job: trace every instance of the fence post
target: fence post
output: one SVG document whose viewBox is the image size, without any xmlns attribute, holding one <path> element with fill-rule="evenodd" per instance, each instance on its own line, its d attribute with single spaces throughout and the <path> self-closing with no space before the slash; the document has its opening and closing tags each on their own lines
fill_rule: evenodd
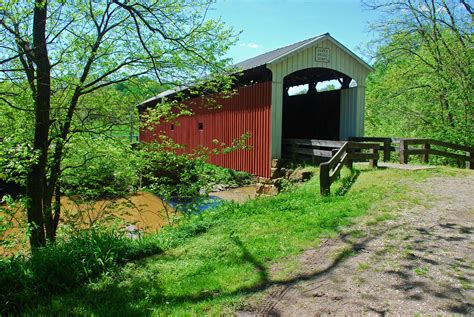
<svg viewBox="0 0 474 317">
<path fill-rule="evenodd" d="M 466 161 L 466 168 L 469 169 L 474 169 L 474 162 L 467 160 Z M 466 152 L 467 157 L 468 159 L 472 159 L 474 156 L 474 152 Z"/>
<path fill-rule="evenodd" d="M 291 147 L 292 156 L 292 160 L 295 161 L 297 159 L 297 155 L 296 151 L 298 147 L 299 146 L 295 143 L 297 142 L 292 142 Z"/>
<path fill-rule="evenodd" d="M 345 166 L 352 170 L 353 168 L 353 159 L 351 157 L 351 153 L 353 153 L 353 149 L 349 146 L 346 149 L 346 154 L 347 158 L 346 159 Z"/>
<path fill-rule="evenodd" d="M 400 139 L 400 150 L 399 148 L 400 156 L 400 163 L 403 164 L 407 164 L 408 162 L 408 154 L 407 149 L 408 151 L 408 145 L 404 142 L 406 141 L 402 139 L 401 141 Z"/>
<path fill-rule="evenodd" d="M 322 196 L 326 196 L 330 194 L 330 184 L 329 169 L 329 165 L 325 164 L 321 164 L 320 167 L 320 193 Z"/>
<path fill-rule="evenodd" d="M 429 161 L 429 152 L 431 147 L 429 143 L 428 144 L 428 140 L 427 142 L 422 144 L 422 149 L 426 151 L 425 152 L 421 157 L 421 162 L 424 163 L 428 163 Z"/>
<path fill-rule="evenodd" d="M 370 151 L 371 154 L 373 154 L 373 158 L 369 160 L 369 167 L 371 168 L 375 168 L 377 167 L 378 157 L 378 149 L 374 148 L 371 148 Z"/>
<path fill-rule="evenodd" d="M 384 146 L 384 154 L 383 161 L 385 162 L 390 161 L 390 150 L 391 140 L 389 139 L 385 139 L 383 143 L 384 143 L 383 148 Z"/>
</svg>

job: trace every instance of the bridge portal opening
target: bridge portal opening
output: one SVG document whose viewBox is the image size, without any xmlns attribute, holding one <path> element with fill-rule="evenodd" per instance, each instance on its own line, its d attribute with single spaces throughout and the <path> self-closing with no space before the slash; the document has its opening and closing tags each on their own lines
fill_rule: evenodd
<svg viewBox="0 0 474 317">
<path fill-rule="evenodd" d="M 331 69 L 323 68 L 310 68 L 295 72 L 286 76 L 283 85 L 283 102 L 282 139 L 310 139 L 333 140 L 340 140 L 341 100 L 341 90 L 356 87 L 357 83 L 350 77 L 340 72 Z"/>
</svg>

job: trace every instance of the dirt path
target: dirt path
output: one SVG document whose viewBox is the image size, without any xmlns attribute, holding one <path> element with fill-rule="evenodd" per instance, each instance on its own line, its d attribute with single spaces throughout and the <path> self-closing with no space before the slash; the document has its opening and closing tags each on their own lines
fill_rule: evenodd
<svg viewBox="0 0 474 317">
<path fill-rule="evenodd" d="M 252 300 L 244 310 L 237 312 L 237 316 L 308 316 L 331 315 L 405 315 L 424 314 L 435 315 L 474 314 L 474 175 L 463 178 L 444 178 L 432 179 L 419 186 L 422 198 L 417 207 L 400 211 L 395 220 L 379 222 L 367 219 L 363 224 L 351 228 L 336 239 L 329 239 L 317 248 L 308 250 L 299 256 L 299 270 L 290 277 L 291 283 L 281 283 L 269 289 L 262 298 Z M 276 265 L 272 270 L 279 270 Z"/>
</svg>

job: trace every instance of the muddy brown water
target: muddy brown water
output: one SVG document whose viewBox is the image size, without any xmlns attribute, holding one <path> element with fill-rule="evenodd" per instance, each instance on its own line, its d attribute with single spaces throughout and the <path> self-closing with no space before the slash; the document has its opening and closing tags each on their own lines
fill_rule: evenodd
<svg viewBox="0 0 474 317">
<path fill-rule="evenodd" d="M 139 192 L 127 198 L 113 199 L 105 199 L 92 202 L 80 202 L 66 197 L 62 197 L 61 202 L 62 209 L 61 222 L 61 226 L 68 225 L 74 228 L 88 228 L 99 223 L 107 225 L 118 224 L 124 228 L 135 229 L 141 232 L 155 232 L 164 226 L 172 224 L 176 217 L 179 217 L 171 207 L 157 196 L 151 193 L 145 192 Z M 27 251 L 28 246 L 23 237 L 25 230 L 20 224 L 26 223 L 26 213 L 19 208 L 10 220 L 14 226 L 5 232 L 2 238 L 2 242 L 8 238 L 12 243 L 11 247 L 0 246 L 0 255 L 8 256 L 18 251 Z"/>
<path fill-rule="evenodd" d="M 96 224 L 108 224 L 112 225 L 117 224 L 121 227 L 148 233 L 157 231 L 164 226 L 172 225 L 180 215 L 172 207 L 157 196 L 148 192 L 139 192 L 126 198 L 114 199 L 105 199 L 92 202 L 82 202 L 66 197 L 62 197 L 61 202 L 61 220 L 60 231 L 66 224 L 73 228 L 88 228 Z M 26 213 L 22 210 L 18 209 L 13 218 L 9 220 L 13 223 L 13 227 L 4 233 L 2 241 L 7 240 L 12 241 L 12 245 L 7 248 L 0 244 L 0 256 L 8 256 L 20 251 L 28 251 L 28 244 L 25 238 L 25 230 L 20 224 L 26 223 Z M 256 194 L 256 189 L 255 185 L 250 185 L 218 192 L 212 192 L 209 196 L 215 196 L 225 200 L 229 200 L 240 202 L 255 198 Z"/>
</svg>

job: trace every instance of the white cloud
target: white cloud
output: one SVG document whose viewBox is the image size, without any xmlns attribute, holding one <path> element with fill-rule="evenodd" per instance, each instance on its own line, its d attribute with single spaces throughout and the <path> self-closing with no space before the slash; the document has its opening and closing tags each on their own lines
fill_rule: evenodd
<svg viewBox="0 0 474 317">
<path fill-rule="evenodd" d="M 253 43 L 242 43 L 238 45 L 242 47 L 247 47 L 253 49 L 255 49 L 261 47 L 259 44 Z"/>
</svg>

